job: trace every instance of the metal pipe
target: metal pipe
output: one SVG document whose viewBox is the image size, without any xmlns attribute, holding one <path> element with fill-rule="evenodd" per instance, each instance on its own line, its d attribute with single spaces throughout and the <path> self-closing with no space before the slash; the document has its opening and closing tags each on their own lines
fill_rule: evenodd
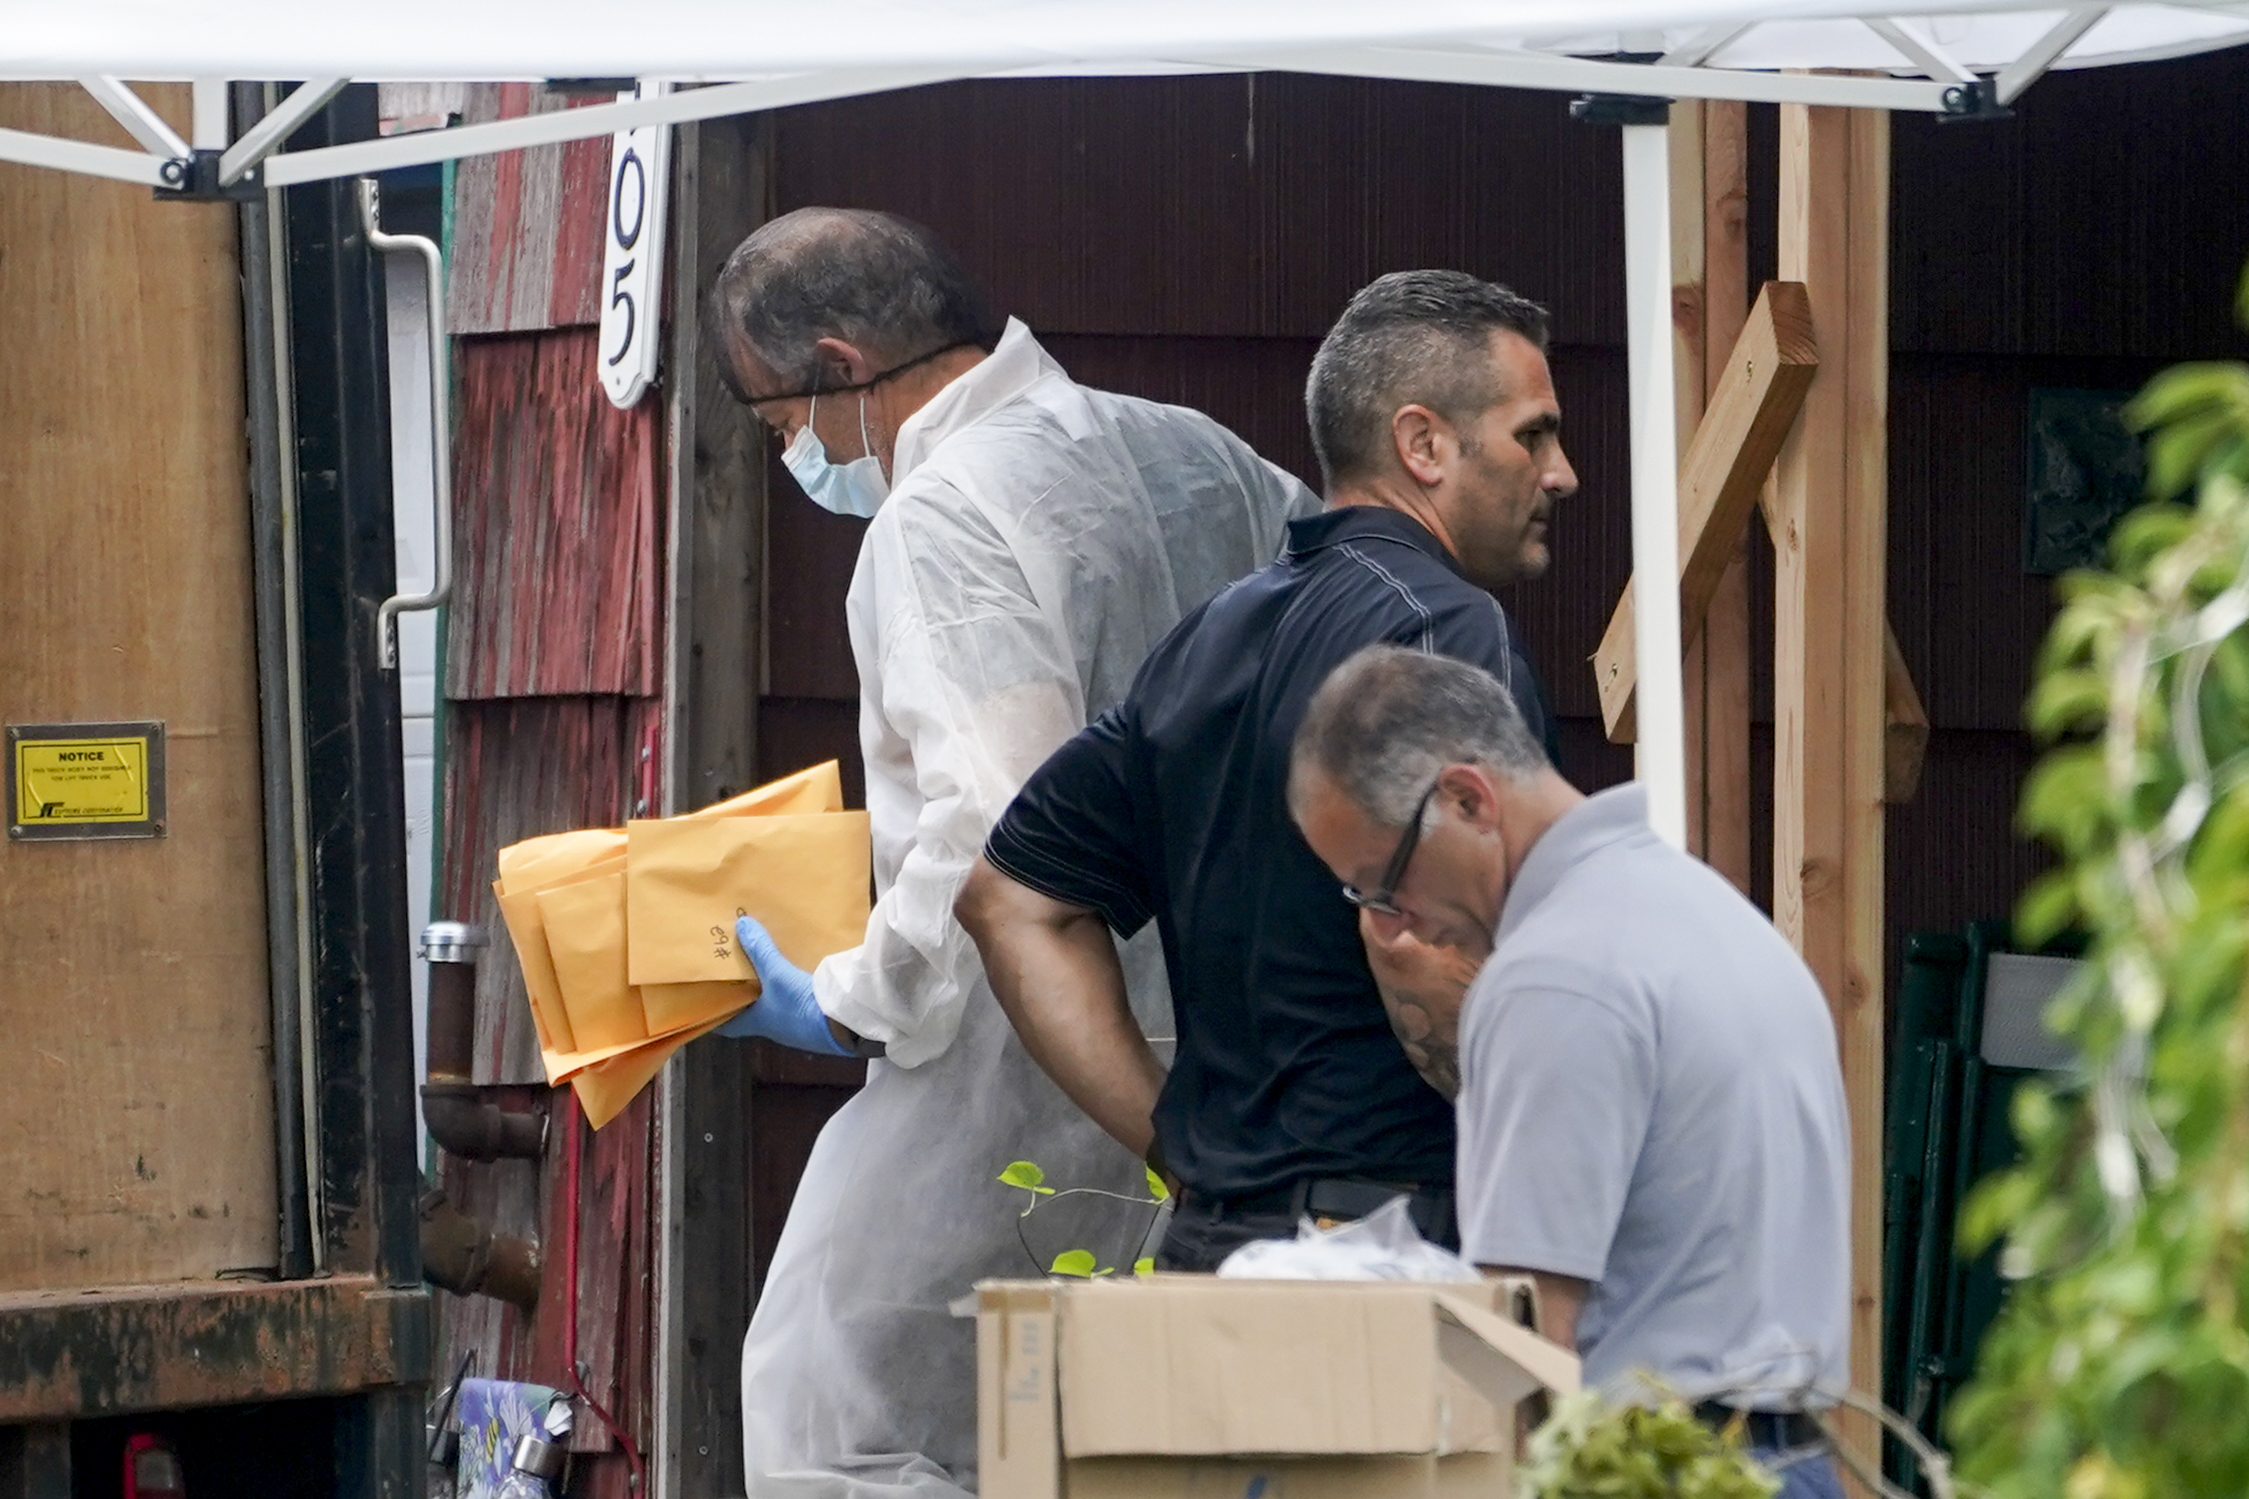
<svg viewBox="0 0 2249 1499">
<path fill-rule="evenodd" d="M 306 81 L 284 101 L 271 108 L 222 155 L 219 172 L 219 186 L 228 187 L 245 177 L 271 152 L 278 149 L 295 129 L 323 108 L 349 83 L 341 77 Z"/>
<path fill-rule="evenodd" d="M 274 1105 L 278 1234 L 277 1274 L 284 1280 L 303 1279 L 315 1270 L 307 1171 L 302 982 L 308 940 L 299 893 L 302 871 L 297 841 L 301 801 L 300 758 L 291 749 L 299 702 L 294 682 L 289 579 L 295 532 L 290 513 L 288 403 L 278 346 L 285 327 L 285 279 L 276 273 L 277 215 L 264 194 L 239 208 L 240 271 L 244 318 L 244 370 L 249 433 L 253 583 L 262 793 L 261 799 Z M 237 85 L 237 103 L 254 115 L 263 91 L 258 84 Z"/>
<path fill-rule="evenodd" d="M 423 935 L 423 953 L 428 962 L 427 1077 L 421 1089 L 422 1117 L 432 1139 L 446 1152 L 464 1160 L 537 1159 L 543 1154 L 547 1131 L 546 1111 L 501 1108 L 498 1091 L 472 1083 L 476 960 L 487 939 L 481 927 L 457 922 L 432 922 Z"/>
<path fill-rule="evenodd" d="M 2108 14 L 2107 6 L 2089 6 L 2071 10 L 2030 48 L 1996 75 L 1994 87 L 1998 104 L 2003 107 L 2009 105 L 2056 64 L 2069 49 Z"/>
<path fill-rule="evenodd" d="M 174 159 L 142 151 L 93 144 L 26 131 L 0 127 L 0 162 L 39 166 L 155 187 L 166 185 L 164 172 Z"/>
<path fill-rule="evenodd" d="M 429 964 L 427 1034 L 427 1080 L 431 1083 L 469 1083 L 473 1056 L 473 1017 L 475 969 L 469 964 L 433 961 Z"/>
<path fill-rule="evenodd" d="M 485 1161 L 513 1158 L 538 1159 L 543 1155 L 549 1120 L 544 1111 L 507 1111 L 478 1084 L 425 1083 L 421 1090 L 423 1117 L 432 1140 L 449 1153 L 464 1160 Z"/>
<path fill-rule="evenodd" d="M 229 140 L 229 88 L 225 79 L 197 78 L 191 81 L 191 126 L 188 143 L 197 151 L 223 151 Z"/>
<path fill-rule="evenodd" d="M 427 594 L 391 596 L 379 606 L 377 624 L 382 668 L 387 671 L 397 667 L 396 615 L 435 609 L 448 601 L 452 585 L 452 502 L 450 469 L 449 402 L 444 315 L 444 273 L 442 253 L 436 244 L 424 236 L 387 234 L 380 227 L 378 186 L 373 178 L 363 177 L 356 182 L 361 221 L 371 247 L 382 253 L 411 252 L 422 257 L 427 275 L 426 307 L 432 438 L 435 582 Z"/>
<path fill-rule="evenodd" d="M 1678 99 L 1730 99 L 1751 102 L 1795 102 L 1937 114 L 1946 113 L 1945 85 L 1923 80 L 1620 63 L 1503 48 L 1443 50 L 1434 47 L 1382 45 L 1265 49 L 1192 58 L 1196 63 L 1326 75 Z M 430 131 L 423 136 L 393 137 L 392 141 L 418 141 L 437 135 Z M 671 97 L 693 99 L 698 90 Z"/>
<path fill-rule="evenodd" d="M 81 84 L 147 152 L 169 158 L 183 158 L 191 155 L 191 149 L 165 121 L 121 80 L 106 75 L 80 79 Z M 255 89 L 256 85 L 236 85 L 237 89 Z"/>
<path fill-rule="evenodd" d="M 488 1295 L 529 1311 L 539 1299 L 542 1264 L 538 1242 L 524 1237 L 496 1233 L 482 1220 L 451 1205 L 441 1187 L 425 1192 L 419 1203 L 420 1244 L 425 1279 L 455 1295 Z"/>
<path fill-rule="evenodd" d="M 265 158 L 264 181 L 280 186 L 605 136 L 644 126 L 746 114 L 798 104 L 823 102 L 975 76 L 981 70 L 976 64 L 950 64 L 824 71 L 740 81 L 631 100 L 424 131 L 346 144 L 281 152 Z"/>
<path fill-rule="evenodd" d="M 1646 787 L 1650 826 L 1675 848 L 1685 846 L 1686 812 L 1683 681 L 1679 586 L 1679 531 L 1673 347 L 1669 158 L 1666 125 L 1626 125 L 1622 129 L 1630 405 L 1632 553 L 1634 566 L 1637 741 L 1636 778 Z"/>
</svg>

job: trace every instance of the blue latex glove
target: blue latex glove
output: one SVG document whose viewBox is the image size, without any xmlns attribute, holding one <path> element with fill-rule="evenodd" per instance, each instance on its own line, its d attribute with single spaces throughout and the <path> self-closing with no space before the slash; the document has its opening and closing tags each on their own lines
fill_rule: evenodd
<svg viewBox="0 0 2249 1499">
<path fill-rule="evenodd" d="M 717 1029 L 719 1034 L 739 1038 L 763 1038 L 791 1048 L 824 1055 L 848 1056 L 854 1053 L 839 1044 L 815 998 L 812 975 L 788 960 L 778 949 L 769 933 L 756 919 L 745 915 L 737 920 L 735 931 L 740 947 L 753 966 L 762 988 L 758 999 Z"/>
</svg>

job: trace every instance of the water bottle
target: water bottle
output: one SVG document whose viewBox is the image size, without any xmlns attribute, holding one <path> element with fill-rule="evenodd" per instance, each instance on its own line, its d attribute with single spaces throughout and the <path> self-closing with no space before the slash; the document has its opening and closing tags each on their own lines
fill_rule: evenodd
<svg viewBox="0 0 2249 1499">
<path fill-rule="evenodd" d="M 553 1483 L 562 1473 L 567 1453 L 559 1439 L 550 1441 L 535 1435 L 525 1435 L 518 1440 L 513 1453 L 511 1470 L 499 1489 L 496 1499 L 554 1499 Z"/>
</svg>

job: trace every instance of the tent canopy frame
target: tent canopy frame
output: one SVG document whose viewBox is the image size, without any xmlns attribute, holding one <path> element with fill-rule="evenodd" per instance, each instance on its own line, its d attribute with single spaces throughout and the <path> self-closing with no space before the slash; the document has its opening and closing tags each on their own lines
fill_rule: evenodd
<svg viewBox="0 0 2249 1499">
<path fill-rule="evenodd" d="M 989 69 L 959 62 L 808 71 L 682 87 L 587 107 L 292 152 L 283 149 L 290 135 L 352 80 L 331 75 L 306 81 L 235 138 L 227 129 L 227 79 L 193 79 L 193 138 L 185 140 L 118 76 L 90 75 L 76 79 L 130 135 L 137 149 L 0 129 L 0 160 L 143 184 L 177 199 L 243 198 L 261 190 L 607 135 L 648 125 L 689 122 L 961 79 L 1025 74 L 994 58 Z M 2113 7 L 2097 4 L 2069 9 L 2009 62 L 1980 71 L 1958 60 L 1923 17 L 1871 14 L 1854 20 L 1896 53 L 1900 64 L 1886 76 L 1714 66 L 1711 61 L 1757 23 L 1714 22 L 1667 51 L 1624 58 L 1578 56 L 1523 47 L 1443 47 L 1428 45 L 1275 46 L 1164 64 L 1186 70 L 1299 72 L 1347 77 L 1524 88 L 1587 94 L 1820 105 L 1925 113 L 1953 119 L 1995 119 L 2109 15 Z M 1088 61 L 1080 71 L 1119 69 L 1123 65 Z"/>
</svg>

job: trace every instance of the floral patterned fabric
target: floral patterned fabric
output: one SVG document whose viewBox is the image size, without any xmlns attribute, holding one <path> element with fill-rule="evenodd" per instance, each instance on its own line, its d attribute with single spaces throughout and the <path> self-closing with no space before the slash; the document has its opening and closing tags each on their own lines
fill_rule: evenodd
<svg viewBox="0 0 2249 1499">
<path fill-rule="evenodd" d="M 526 1434 L 559 1441 L 570 1427 L 569 1398 L 549 1387 L 509 1381 L 472 1378 L 463 1380 L 457 1406 L 461 1438 L 455 1492 L 459 1499 L 498 1499 L 512 1466 L 512 1455 L 517 1442 Z"/>
</svg>

